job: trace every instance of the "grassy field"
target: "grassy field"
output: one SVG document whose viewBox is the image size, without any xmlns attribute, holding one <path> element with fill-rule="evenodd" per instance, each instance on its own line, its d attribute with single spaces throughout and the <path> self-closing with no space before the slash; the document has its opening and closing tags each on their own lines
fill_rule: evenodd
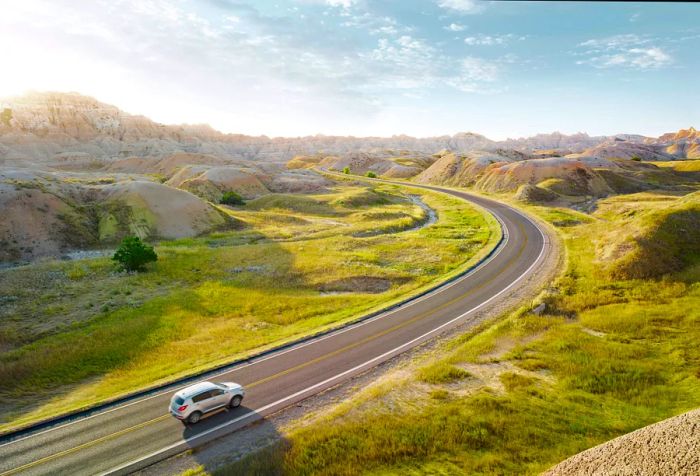
<svg viewBox="0 0 700 476">
<path fill-rule="evenodd" d="M 688 160 L 666 161 L 662 161 L 650 162 L 659 167 L 671 168 L 672 169 L 679 172 L 700 172 L 700 160 Z"/>
<path fill-rule="evenodd" d="M 700 202 L 697 194 L 684 198 L 669 195 L 639 194 L 600 200 L 598 210 L 591 216 L 565 209 L 531 206 L 527 209 L 556 226 L 565 242 L 568 259 L 565 273 L 532 303 L 473 332 L 448 342 L 437 350 L 389 374 L 362 391 L 351 400 L 283 429 L 286 441 L 220 470 L 215 474 L 248 474 L 337 475 L 362 473 L 378 475 L 397 474 L 536 474 L 580 451 L 640 427 L 700 406 L 700 258 L 692 254 L 674 271 L 653 279 L 614 279 L 606 268 L 606 247 L 630 237 L 613 232 L 630 228 L 648 230 L 648 222 L 662 208 L 684 208 L 683 200 Z M 547 306 L 543 315 L 535 315 L 530 310 L 542 301 Z"/>
<path fill-rule="evenodd" d="M 3 429 L 76 408 L 203 369 L 349 320 L 429 286 L 466 267 L 494 245 L 499 236 L 495 220 L 462 201 L 434 193 L 411 191 L 440 215 L 437 223 L 423 228 L 429 214 L 400 188 L 387 185 L 367 186 L 344 184 L 331 193 L 315 195 L 271 195 L 249 202 L 246 206 L 226 210 L 246 225 L 242 229 L 203 237 L 160 243 L 157 247 L 159 259 L 146 274 L 118 274 L 108 258 L 44 263 L 0 272 L 0 379 L 4 382 L 0 396 Z"/>
</svg>

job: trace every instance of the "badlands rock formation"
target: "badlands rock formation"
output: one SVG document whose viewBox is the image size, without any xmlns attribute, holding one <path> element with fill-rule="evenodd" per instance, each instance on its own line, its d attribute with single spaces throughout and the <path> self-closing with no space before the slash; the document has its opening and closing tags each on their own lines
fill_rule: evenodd
<svg viewBox="0 0 700 476">
<path fill-rule="evenodd" d="M 665 148 L 665 152 L 677 157 L 684 157 L 690 159 L 700 159 L 700 132 L 692 127 L 686 130 L 681 130 L 676 133 L 671 133 L 660 136 L 656 142 L 662 144 Z"/>
<path fill-rule="evenodd" d="M 0 172 L 0 208 L 3 218 L 0 222 L 0 261 L 28 260 L 44 256 L 56 256 L 72 250 L 114 244 L 127 235 L 135 235 L 149 239 L 167 239 L 194 236 L 215 230 L 237 227 L 237 221 L 208 203 L 187 192 L 146 180 L 124 180 L 113 183 L 100 183 L 83 174 L 60 174 L 22 169 L 5 169 Z"/>
<path fill-rule="evenodd" d="M 430 184 L 441 184 L 453 186 L 472 186 L 484 171 L 493 164 L 502 164 L 524 159 L 530 157 L 516 151 L 500 149 L 493 152 L 473 151 L 463 155 L 445 151 L 436 154 L 437 160 L 428 168 L 415 178 L 416 182 Z"/>
<path fill-rule="evenodd" d="M 13 260 L 60 254 L 74 248 L 108 245 L 130 232 L 151 238 L 192 236 L 235 225 L 235 220 L 216 207 L 221 195 L 232 190 L 251 200 L 269 193 L 292 193 L 323 192 L 333 183 L 312 169 L 350 169 L 353 174 L 375 173 L 384 177 L 455 186 L 472 186 L 487 192 L 518 192 L 520 199 L 531 201 L 556 200 L 573 196 L 590 197 L 644 190 L 650 177 L 666 187 L 682 182 L 679 171 L 664 171 L 629 159 L 666 160 L 699 156 L 700 135 L 692 128 L 654 138 L 632 135 L 601 137 L 555 133 L 498 142 L 474 133 L 426 138 L 404 136 L 355 138 L 320 135 L 294 138 L 274 138 L 221 133 L 206 125 L 163 125 L 75 93 L 37 93 L 0 100 L 0 212 L 4 219 L 0 226 L 0 260 Z"/>
</svg>

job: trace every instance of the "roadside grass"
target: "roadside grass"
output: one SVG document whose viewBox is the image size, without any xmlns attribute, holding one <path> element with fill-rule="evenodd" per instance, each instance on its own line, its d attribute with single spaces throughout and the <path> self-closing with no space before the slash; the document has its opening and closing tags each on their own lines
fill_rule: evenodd
<svg viewBox="0 0 700 476">
<path fill-rule="evenodd" d="M 449 383 L 470 377 L 469 372 L 443 361 L 421 368 L 418 373 L 418 377 L 421 381 L 434 384 L 441 383 Z"/>
<path fill-rule="evenodd" d="M 420 192 L 421 199 L 438 213 L 440 219 L 430 227 L 420 228 L 427 218 L 424 210 L 406 198 L 399 187 L 385 185 L 337 187 L 331 194 L 275 197 L 254 201 L 253 210 L 221 208 L 247 224 L 244 229 L 161 243 L 156 248 L 160 259 L 145 274 L 117 274 L 109 258 L 44 263 L 0 272 L 0 349 L 0 378 L 4 383 L 0 398 L 3 410 L 1 430 L 74 409 L 210 367 L 348 321 L 417 292 L 461 271 L 496 244 L 499 234 L 494 219 L 461 200 L 430 192 Z M 382 233 L 358 239 L 354 235 L 378 228 Z"/>
<path fill-rule="evenodd" d="M 264 451 L 213 472 L 218 475 L 240 474 L 240 469 L 253 468 L 256 474 L 327 475 L 373 474 L 537 474 L 569 456 L 630 431 L 700 406 L 700 261 L 697 257 L 681 271 L 656 279 L 614 280 L 599 272 L 600 260 L 593 243 L 608 231 L 630 225 L 619 212 L 627 206 L 650 211 L 655 207 L 638 195 L 602 200 L 600 211 L 584 219 L 577 212 L 530 206 L 528 210 L 557 225 L 567 248 L 567 270 L 531 304 L 442 345 L 440 349 L 384 377 L 346 401 L 281 430 L 286 440 Z M 545 314 L 535 315 L 530 311 L 540 301 L 546 304 Z M 451 378 L 455 368 L 473 375 L 467 379 Z"/>
</svg>

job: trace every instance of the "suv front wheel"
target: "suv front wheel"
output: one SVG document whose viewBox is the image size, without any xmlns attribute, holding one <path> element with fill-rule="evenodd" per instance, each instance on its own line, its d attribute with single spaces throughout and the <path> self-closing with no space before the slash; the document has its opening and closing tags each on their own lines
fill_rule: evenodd
<svg viewBox="0 0 700 476">
<path fill-rule="evenodd" d="M 230 400 L 229 405 L 230 408 L 235 408 L 239 407 L 242 401 L 242 397 L 240 395 L 236 395 Z"/>
</svg>

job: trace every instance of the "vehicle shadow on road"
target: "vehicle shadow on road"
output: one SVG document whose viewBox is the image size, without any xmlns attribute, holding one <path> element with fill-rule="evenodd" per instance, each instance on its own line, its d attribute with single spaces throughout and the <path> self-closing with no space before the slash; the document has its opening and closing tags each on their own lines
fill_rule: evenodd
<svg viewBox="0 0 700 476">
<path fill-rule="evenodd" d="M 200 467 L 208 473 L 225 474 L 281 474 L 281 465 L 271 459 L 269 454 L 272 447 L 276 453 L 283 445 L 284 439 L 275 425 L 253 410 L 243 405 L 237 408 L 222 411 L 207 418 L 194 425 L 185 425 L 182 436 L 191 448 L 197 448 L 184 458 L 179 457 L 180 462 L 175 462 L 176 467 L 168 464 L 169 475 L 174 471 L 184 471 L 191 468 Z"/>
</svg>

